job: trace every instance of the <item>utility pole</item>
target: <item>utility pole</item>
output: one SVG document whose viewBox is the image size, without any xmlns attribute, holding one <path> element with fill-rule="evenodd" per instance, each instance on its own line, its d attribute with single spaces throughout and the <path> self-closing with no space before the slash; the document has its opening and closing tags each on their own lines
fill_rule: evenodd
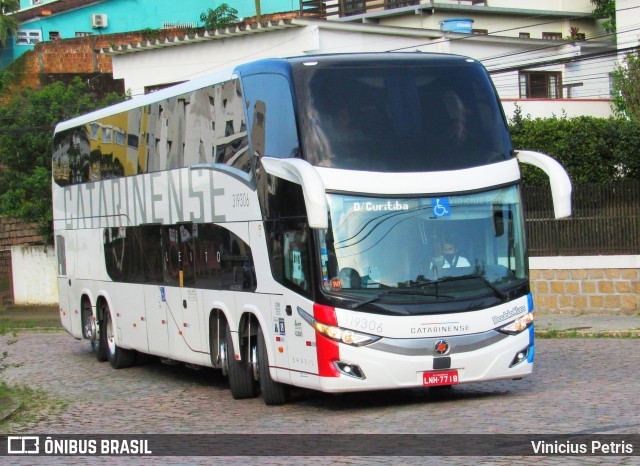
<svg viewBox="0 0 640 466">
<path fill-rule="evenodd" d="M 258 23 L 261 21 L 261 9 L 260 0 L 255 0 L 256 15 L 256 19 Z"/>
</svg>

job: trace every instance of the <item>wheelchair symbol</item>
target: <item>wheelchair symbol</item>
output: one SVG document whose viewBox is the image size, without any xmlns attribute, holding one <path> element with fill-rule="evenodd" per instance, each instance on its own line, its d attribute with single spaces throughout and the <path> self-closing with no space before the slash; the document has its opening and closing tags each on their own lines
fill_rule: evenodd
<svg viewBox="0 0 640 466">
<path fill-rule="evenodd" d="M 450 209 L 449 200 L 445 198 L 443 199 L 437 198 L 432 200 L 432 208 L 433 212 L 436 217 L 449 216 L 450 214 Z"/>
</svg>

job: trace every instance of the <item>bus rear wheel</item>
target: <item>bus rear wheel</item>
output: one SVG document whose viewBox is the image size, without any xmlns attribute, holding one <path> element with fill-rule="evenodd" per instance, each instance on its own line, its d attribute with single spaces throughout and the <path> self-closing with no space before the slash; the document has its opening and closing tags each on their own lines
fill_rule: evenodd
<svg viewBox="0 0 640 466">
<path fill-rule="evenodd" d="M 259 392 L 259 386 L 253 376 L 252 365 L 247 356 L 247 352 L 242 350 L 242 345 L 238 352 L 244 356 L 241 361 L 235 360 L 230 326 L 227 324 L 225 333 L 226 347 L 227 354 L 226 358 L 230 390 L 234 399 L 244 399 L 256 397 Z M 253 354 L 252 350 L 249 354 Z"/>
<path fill-rule="evenodd" d="M 91 302 L 87 299 L 83 299 L 82 304 L 82 314 L 83 336 L 89 340 L 97 360 L 101 362 L 107 361 L 106 342 L 102 337 L 102 334 L 99 323 L 95 319 L 91 307 Z"/>
<path fill-rule="evenodd" d="M 277 382 L 273 380 L 270 374 L 268 357 L 265 339 L 262 329 L 259 327 L 257 339 L 257 358 L 260 389 L 264 401 L 266 405 L 280 405 L 285 404 L 289 401 L 290 393 L 290 386 Z"/>
<path fill-rule="evenodd" d="M 106 344 L 106 351 L 109 362 L 114 369 L 118 369 L 130 367 L 135 363 L 135 351 L 118 347 L 116 343 L 115 334 L 115 329 L 108 305 L 104 304 L 103 325 L 101 331 L 101 340 L 103 337 Z"/>
</svg>

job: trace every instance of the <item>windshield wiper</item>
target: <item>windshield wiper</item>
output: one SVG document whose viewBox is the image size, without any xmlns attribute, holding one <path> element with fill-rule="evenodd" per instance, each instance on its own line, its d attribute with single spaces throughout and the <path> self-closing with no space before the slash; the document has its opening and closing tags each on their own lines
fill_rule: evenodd
<svg viewBox="0 0 640 466">
<path fill-rule="evenodd" d="M 483 276 L 477 273 L 472 273 L 474 274 L 469 274 L 457 276 L 450 276 L 444 277 L 438 280 L 429 283 L 439 283 L 444 282 L 464 280 L 471 279 L 478 279 L 489 288 L 493 291 L 495 296 L 501 299 L 502 302 L 506 302 L 508 299 L 508 294 L 504 292 L 497 287 Z"/>
<path fill-rule="evenodd" d="M 453 296 L 439 294 L 437 293 L 427 293 L 407 288 L 394 289 L 396 288 L 384 291 L 370 298 L 357 302 L 353 303 L 350 307 L 352 309 L 356 309 L 362 306 L 376 301 L 386 296 L 391 294 L 404 295 L 413 295 L 431 297 L 440 298 L 444 298 L 453 299 Z"/>
</svg>

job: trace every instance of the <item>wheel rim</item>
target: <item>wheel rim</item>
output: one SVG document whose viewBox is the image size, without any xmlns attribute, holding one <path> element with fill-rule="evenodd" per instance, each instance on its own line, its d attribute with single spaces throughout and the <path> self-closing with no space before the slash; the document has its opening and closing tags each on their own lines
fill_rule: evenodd
<svg viewBox="0 0 640 466">
<path fill-rule="evenodd" d="M 83 321 L 83 333 L 85 338 L 92 342 L 96 341 L 95 334 L 96 336 L 95 327 L 95 321 L 91 312 L 90 306 L 85 302 L 83 305 L 82 315 Z"/>
<path fill-rule="evenodd" d="M 250 361 L 252 368 L 253 376 L 254 380 L 259 381 L 259 369 L 258 356 L 257 352 L 258 352 L 257 346 L 256 344 L 252 344 L 251 349 L 251 361 Z"/>
<path fill-rule="evenodd" d="M 222 374 L 225 376 L 229 375 L 228 374 L 228 356 L 227 345 L 226 341 L 221 341 L 219 345 L 219 361 L 221 365 Z"/>
<path fill-rule="evenodd" d="M 107 343 L 109 350 L 110 354 L 115 354 L 116 345 L 115 344 L 115 339 L 112 321 L 111 317 L 107 313 L 106 322 L 106 335 Z"/>
</svg>

